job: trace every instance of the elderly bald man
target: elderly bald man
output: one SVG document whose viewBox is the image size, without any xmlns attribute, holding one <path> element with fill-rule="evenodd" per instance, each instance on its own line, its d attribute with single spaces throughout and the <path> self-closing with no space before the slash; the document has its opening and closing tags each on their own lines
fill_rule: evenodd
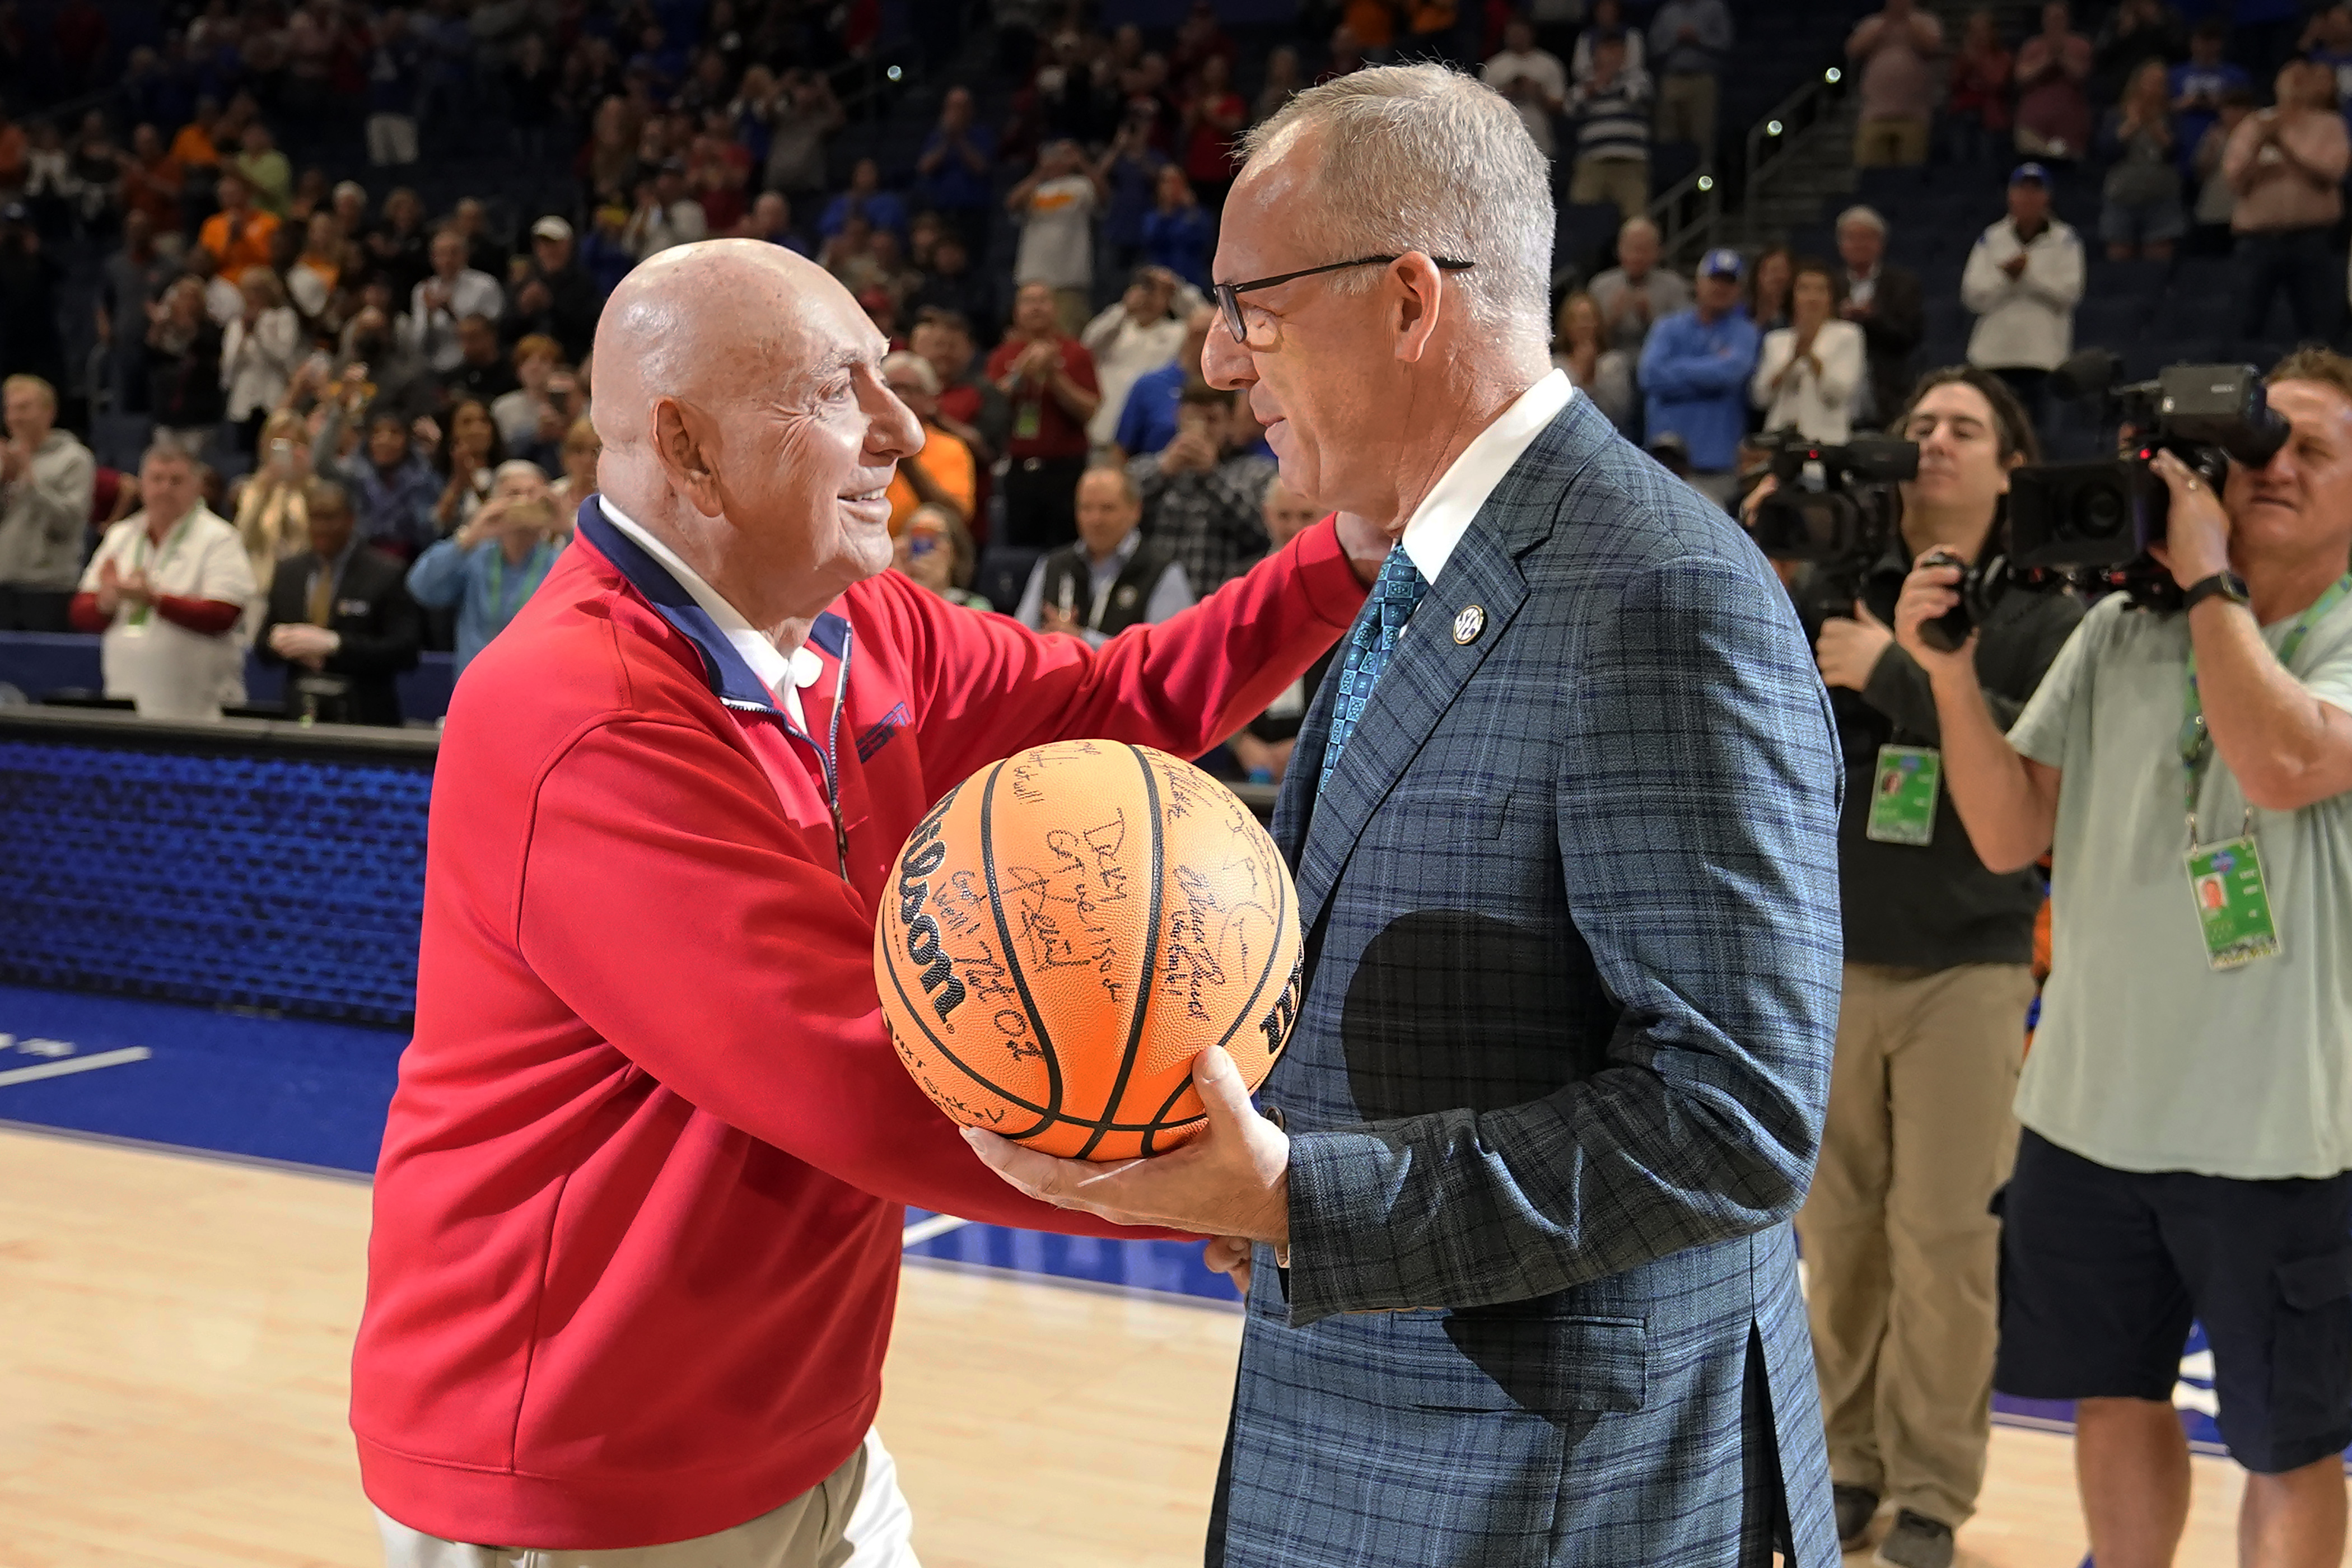
<svg viewBox="0 0 2352 1568">
<path fill-rule="evenodd" d="M 1787 594 L 1738 526 L 1633 448 L 1547 358 L 1551 221 L 1547 164 L 1506 99 L 1439 67 L 1362 70 L 1301 94 L 1255 132 L 1223 216 L 1208 379 L 1245 391 L 1293 490 L 1390 521 L 1397 547 L 1297 739 L 1275 820 L 1310 935 L 1300 1018 L 1254 1115 L 1221 1050 L 1196 1065 L 1210 1130 L 1179 1152 L 1109 1170 L 1055 1161 L 975 1131 L 992 1163 L 1024 1188 L 1107 1216 L 1221 1234 L 1212 1256 L 1244 1281 L 1249 1315 L 1208 1561 L 1232 1568 L 1416 1568 L 1435 1563 L 1763 1566 L 1777 1545 L 1801 1568 L 1837 1563 L 1824 1447 L 1790 1223 L 1809 1184 L 1822 1124 L 1840 975 L 1835 842 L 1840 765 L 1825 697 Z"/>
<path fill-rule="evenodd" d="M 1324 523 L 1201 607 L 1094 648 L 953 606 L 892 574 L 887 489 L 919 426 L 882 377 L 886 343 L 844 289 L 811 262 L 761 242 L 728 239 L 671 248 L 632 272 L 606 304 L 595 346 L 601 495 L 581 506 L 576 540 L 525 607 L 458 682 L 436 770 L 416 1016 L 378 1168 L 367 1306 L 353 1361 L 353 1414 L 363 1477 L 394 1564 L 493 1564 L 530 1548 L 533 1563 L 801 1568 L 845 1562 L 895 1297 L 904 1204 L 1010 1225 L 1117 1232 L 1018 1196 L 995 1181 L 903 1071 L 881 1024 L 871 964 L 874 923 L 899 845 L 929 808 L 975 769 L 1042 742 L 1096 735 L 1195 755 L 1240 727 L 1336 639 L 1356 614 L 1384 543 L 1370 526 Z"/>
</svg>

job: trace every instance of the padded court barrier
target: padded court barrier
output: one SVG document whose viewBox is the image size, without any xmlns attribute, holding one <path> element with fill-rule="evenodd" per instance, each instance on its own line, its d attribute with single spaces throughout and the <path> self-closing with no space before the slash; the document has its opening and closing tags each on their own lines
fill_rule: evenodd
<svg viewBox="0 0 2352 1568">
<path fill-rule="evenodd" d="M 402 1027 L 413 1017 L 428 801 L 436 744 L 432 735 L 242 721 L 206 725 L 161 724 L 121 714 L 15 710 L 0 714 L 0 980 Z"/>
</svg>

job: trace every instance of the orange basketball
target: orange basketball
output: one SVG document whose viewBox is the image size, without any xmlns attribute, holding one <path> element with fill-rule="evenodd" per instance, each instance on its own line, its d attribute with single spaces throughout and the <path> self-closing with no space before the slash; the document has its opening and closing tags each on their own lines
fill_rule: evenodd
<svg viewBox="0 0 2352 1568">
<path fill-rule="evenodd" d="M 905 842 L 877 925 L 876 970 L 885 1016 L 907 1070 L 950 1116 L 1055 1155 L 1106 1161 L 1163 1152 L 1199 1133 L 1205 1120 L 1189 1069 L 1200 1049 L 1223 1044 L 1254 1089 L 1279 1054 L 1297 1010 L 1302 946 L 1291 879 L 1276 845 L 1240 800 L 1196 767 L 1154 750 L 1111 742 L 1075 740 L 1025 751 L 972 775 L 936 805 Z"/>
</svg>

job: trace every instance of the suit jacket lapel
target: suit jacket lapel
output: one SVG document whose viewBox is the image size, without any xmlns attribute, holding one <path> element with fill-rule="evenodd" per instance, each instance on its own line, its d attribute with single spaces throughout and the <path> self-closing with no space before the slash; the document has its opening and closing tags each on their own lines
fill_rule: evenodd
<svg viewBox="0 0 2352 1568">
<path fill-rule="evenodd" d="M 1498 641 L 1527 596 L 1524 580 L 1490 526 L 1491 500 L 1417 607 L 1308 820 L 1296 865 L 1302 925 L 1311 930 L 1369 818 L 1433 733 L 1440 718 Z M 1474 640 L 1460 644 L 1454 636 L 1454 616 L 1472 604 L 1483 610 L 1484 626 Z M 1318 743 L 1301 784 L 1311 794 L 1324 748 Z M 1319 700 L 1318 742 L 1328 733 L 1328 704 Z"/>
<path fill-rule="evenodd" d="M 1276 839 L 1294 868 L 1303 929 L 1312 931 L 1369 820 L 1433 733 L 1438 721 L 1504 635 L 1528 595 L 1517 558 L 1549 533 L 1571 476 L 1613 437 L 1613 430 L 1587 397 L 1578 396 L 1536 438 L 1488 498 L 1420 605 L 1373 692 L 1319 801 L 1314 796 L 1336 695 L 1336 680 L 1327 678 L 1305 724 L 1277 805 Z M 1467 644 L 1455 641 L 1454 618 L 1473 604 L 1483 611 L 1483 626 Z"/>
</svg>

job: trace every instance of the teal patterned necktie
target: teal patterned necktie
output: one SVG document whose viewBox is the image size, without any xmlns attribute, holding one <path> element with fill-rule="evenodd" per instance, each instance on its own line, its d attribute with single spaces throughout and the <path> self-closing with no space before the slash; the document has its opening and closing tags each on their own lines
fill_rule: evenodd
<svg viewBox="0 0 2352 1568">
<path fill-rule="evenodd" d="M 1342 668 L 1318 783 L 1318 791 L 1328 787 L 1340 755 L 1363 711 L 1404 627 L 1429 585 L 1401 545 L 1392 547 L 1371 590 L 1370 610 L 1355 623 Z"/>
</svg>

